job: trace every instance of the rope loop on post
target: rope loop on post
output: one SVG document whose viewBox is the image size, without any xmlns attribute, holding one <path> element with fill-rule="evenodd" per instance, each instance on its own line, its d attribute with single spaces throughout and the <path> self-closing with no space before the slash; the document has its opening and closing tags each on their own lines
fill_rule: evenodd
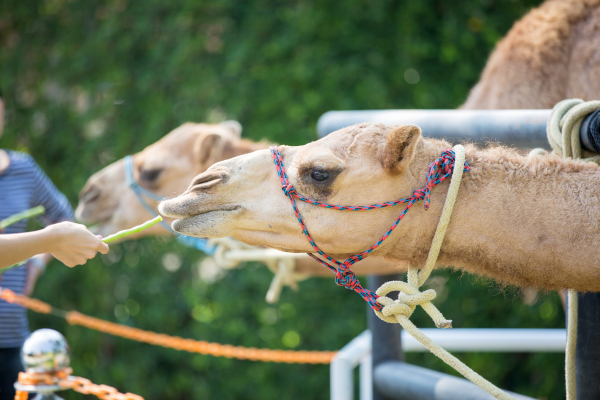
<svg viewBox="0 0 600 400">
<path fill-rule="evenodd" d="M 584 102 L 582 99 L 567 99 L 556 104 L 553 108 L 547 126 L 547 134 L 548 140 L 555 154 L 564 157 L 600 163 L 600 155 L 582 150 L 580 135 L 580 129 L 583 121 L 588 115 L 593 113 L 600 109 L 600 100 Z"/>
</svg>

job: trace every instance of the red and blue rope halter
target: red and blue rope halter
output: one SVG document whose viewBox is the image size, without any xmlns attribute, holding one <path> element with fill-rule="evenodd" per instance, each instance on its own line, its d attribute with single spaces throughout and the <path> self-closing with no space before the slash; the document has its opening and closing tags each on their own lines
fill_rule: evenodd
<svg viewBox="0 0 600 400">
<path fill-rule="evenodd" d="M 375 300 L 380 296 L 367 289 L 363 288 L 350 266 L 363 259 L 370 253 L 381 245 L 384 240 L 388 238 L 411 207 L 419 200 L 424 200 L 424 208 L 429 209 L 431 188 L 442 182 L 451 175 L 454 169 L 455 153 L 450 149 L 443 151 L 441 156 L 429 166 L 426 186 L 421 189 L 416 189 L 410 197 L 384 203 L 365 206 L 343 206 L 319 202 L 300 195 L 289 182 L 280 152 L 277 147 L 271 147 L 270 149 L 282 186 L 282 190 L 290 200 L 302 229 L 310 244 L 320 256 L 337 265 L 337 268 L 326 261 L 319 258 L 313 254 L 308 253 L 311 257 L 334 272 L 336 276 L 336 284 L 355 291 L 365 299 L 374 310 L 380 311 L 384 307 Z M 295 201 L 294 196 L 302 201 L 321 207 L 339 210 L 356 211 L 365 211 L 394 206 L 403 203 L 408 204 L 386 233 L 370 248 L 349 258 L 343 262 L 334 259 L 323 252 L 317 245 L 308 231 Z M 469 165 L 465 161 L 464 172 L 469 171 Z"/>
</svg>

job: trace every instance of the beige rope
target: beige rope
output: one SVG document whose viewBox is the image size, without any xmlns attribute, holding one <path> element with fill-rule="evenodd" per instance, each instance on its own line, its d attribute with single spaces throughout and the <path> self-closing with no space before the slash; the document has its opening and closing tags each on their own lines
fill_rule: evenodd
<svg viewBox="0 0 600 400">
<path fill-rule="evenodd" d="M 219 238 L 209 239 L 208 244 L 215 247 L 215 251 L 212 257 L 218 266 L 223 269 L 234 269 L 240 266 L 241 262 L 240 260 L 231 260 L 227 258 L 227 253 L 232 250 L 249 250 L 254 248 L 254 247 L 241 242 L 229 237 Z"/>
<path fill-rule="evenodd" d="M 309 275 L 295 272 L 295 259 L 308 257 L 308 255 L 301 253 L 287 253 L 271 249 L 261 247 L 251 246 L 229 237 L 210 239 L 209 244 L 216 247 L 212 258 L 218 267 L 228 270 L 240 267 L 241 263 L 245 261 L 258 261 L 263 263 L 273 272 L 274 276 L 266 296 L 266 301 L 272 304 L 278 301 L 282 290 L 284 286 L 289 286 L 294 290 L 298 290 L 297 283 L 308 278 Z"/>
<path fill-rule="evenodd" d="M 429 350 L 472 382 L 498 399 L 505 400 L 513 400 L 515 399 L 482 377 L 421 332 L 409 319 L 417 305 L 421 305 L 439 328 L 451 328 L 451 321 L 445 319 L 441 313 L 430 301 L 435 298 L 436 294 L 433 288 L 420 293 L 419 289 L 430 275 L 436 263 L 450 219 L 462 178 L 465 161 L 465 150 L 463 146 L 457 144 L 453 149 L 455 153 L 455 161 L 454 170 L 445 203 L 442 212 L 425 265 L 420 272 L 414 267 L 409 267 L 407 278 L 408 282 L 398 281 L 387 282 L 378 289 L 376 293 L 380 296 L 377 301 L 384 306 L 381 312 L 375 311 L 378 316 L 383 320 L 390 323 L 399 323 L 404 329 Z M 394 301 L 386 295 L 392 291 L 399 291 L 398 299 Z"/>
<path fill-rule="evenodd" d="M 594 153 L 582 151 L 580 140 L 579 130 L 582 122 L 585 117 L 600 108 L 600 101 L 593 101 L 585 102 L 580 99 L 567 99 L 556 104 L 552 110 L 547 126 L 547 132 L 548 140 L 555 154 L 569 158 L 580 159 L 600 163 L 600 156 Z"/>
<path fill-rule="evenodd" d="M 576 388 L 575 363 L 577 336 L 577 327 L 578 323 L 577 319 L 578 309 L 578 298 L 577 291 L 570 289 L 568 292 L 568 311 L 567 334 L 567 342 L 565 356 L 565 368 L 566 390 L 566 396 L 567 400 L 576 400 Z"/>
</svg>

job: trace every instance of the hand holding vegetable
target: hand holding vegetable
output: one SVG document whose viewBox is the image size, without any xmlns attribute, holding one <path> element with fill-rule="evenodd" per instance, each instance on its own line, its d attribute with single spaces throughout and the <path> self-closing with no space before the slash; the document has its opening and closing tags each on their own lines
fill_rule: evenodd
<svg viewBox="0 0 600 400">
<path fill-rule="evenodd" d="M 84 225 L 67 222 L 63 222 L 49 226 L 41 231 L 47 231 L 50 248 L 49 252 L 57 259 L 66 265 L 72 267 L 86 263 L 88 259 L 94 258 L 97 253 L 107 254 L 109 250 L 109 246 L 101 241 L 101 237 L 95 235 L 88 230 Z"/>
<path fill-rule="evenodd" d="M 93 258 L 97 253 L 107 254 L 109 250 L 108 243 L 142 231 L 161 221 L 163 217 L 159 216 L 143 224 L 127 230 L 119 232 L 104 239 L 91 233 L 84 225 L 68 222 L 63 222 L 49 226 L 39 231 L 7 235 L 0 235 L 0 274 L 11 268 L 21 265 L 20 261 L 25 260 L 37 254 L 46 253 L 51 253 L 54 257 L 70 267 L 83 264 L 89 259 Z"/>
<path fill-rule="evenodd" d="M 89 259 L 94 257 L 98 252 L 105 254 L 109 251 L 109 246 L 102 242 L 101 238 L 93 234 L 83 225 L 70 222 L 63 222 L 46 227 L 38 231 L 24 233 L 0 235 L 0 269 L 15 264 L 32 257 L 37 254 L 49 253 L 69 267 L 83 264 Z"/>
</svg>

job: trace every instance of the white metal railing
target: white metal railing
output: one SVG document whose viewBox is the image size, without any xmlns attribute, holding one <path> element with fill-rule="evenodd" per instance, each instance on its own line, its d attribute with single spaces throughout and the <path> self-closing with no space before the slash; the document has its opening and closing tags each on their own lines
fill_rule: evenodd
<svg viewBox="0 0 600 400">
<path fill-rule="evenodd" d="M 422 329 L 423 333 L 447 350 L 458 352 L 564 352 L 566 344 L 566 331 L 562 329 L 475 329 L 457 328 L 449 330 L 427 328 Z M 366 330 L 341 349 L 332 360 L 330 368 L 330 392 L 331 400 L 352 400 L 354 396 L 353 389 L 353 371 L 356 366 L 360 365 L 359 375 L 360 379 L 359 390 L 360 400 L 372 400 L 371 332 Z M 406 352 L 417 352 L 428 351 L 418 342 L 403 330 L 401 334 L 402 349 Z"/>
</svg>

